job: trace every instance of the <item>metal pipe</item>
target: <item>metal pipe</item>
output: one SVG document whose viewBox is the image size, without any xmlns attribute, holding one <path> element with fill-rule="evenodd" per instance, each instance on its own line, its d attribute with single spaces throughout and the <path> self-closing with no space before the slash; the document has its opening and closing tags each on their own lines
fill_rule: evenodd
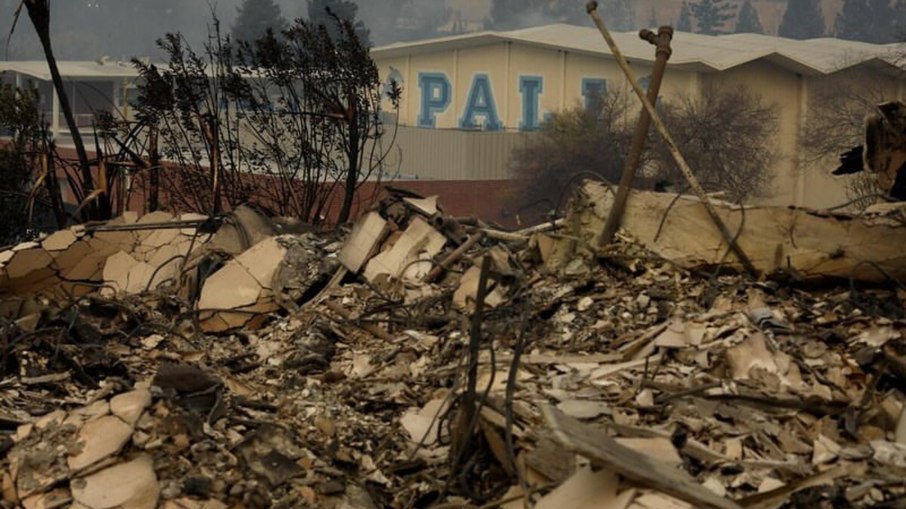
<svg viewBox="0 0 906 509">
<path fill-rule="evenodd" d="M 431 283 L 446 271 L 457 261 L 485 235 L 481 232 L 471 234 L 467 240 L 451 253 L 437 264 L 423 279 L 423 283 Z"/>
<path fill-rule="evenodd" d="M 651 122 L 651 117 L 646 109 L 642 107 L 621 177 L 613 205 L 606 220 L 599 242 L 599 247 L 610 243 L 619 227 L 626 205 L 631 187 L 637 171 Z M 644 29 L 639 32 L 639 37 L 656 46 L 656 57 L 647 92 L 648 99 L 652 104 L 656 104 L 668 60 L 672 52 L 670 45 L 674 30 L 668 26 L 661 26 L 656 34 L 649 30 Z"/>
<path fill-rule="evenodd" d="M 214 224 L 212 217 L 207 219 L 191 220 L 179 220 L 166 222 L 148 223 L 141 223 L 122 225 L 114 225 L 108 226 L 104 225 L 96 226 L 89 225 L 85 227 L 85 232 L 109 232 L 132 231 L 157 230 L 166 229 L 179 229 L 195 227 L 201 227 Z"/>
<path fill-rule="evenodd" d="M 590 0 L 586 8 L 609 47 L 616 61 L 628 79 L 629 83 L 647 111 L 679 168 L 724 239 L 748 273 L 754 276 L 758 276 L 758 271 L 736 240 L 716 211 L 698 180 L 693 173 L 663 121 L 635 79 L 634 74 L 603 22 L 597 11 L 597 0 Z"/>
</svg>

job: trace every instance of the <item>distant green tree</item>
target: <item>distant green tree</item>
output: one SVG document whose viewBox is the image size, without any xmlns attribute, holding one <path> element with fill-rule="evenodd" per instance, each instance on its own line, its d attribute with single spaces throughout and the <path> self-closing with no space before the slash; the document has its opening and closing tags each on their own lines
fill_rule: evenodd
<svg viewBox="0 0 906 509">
<path fill-rule="evenodd" d="M 29 197 L 35 180 L 33 152 L 37 140 L 41 135 L 40 125 L 41 121 L 36 94 L 4 84 L 0 86 L 0 135 L 8 138 L 0 147 L 0 245 L 13 244 L 27 239 L 29 232 Z M 36 191 L 36 198 L 42 198 L 47 194 Z"/>
<path fill-rule="evenodd" d="M 613 29 L 627 31 L 636 29 L 636 14 L 631 0 L 605 0 L 602 7 L 607 14 L 607 16 L 610 21 L 609 23 Z"/>
<path fill-rule="evenodd" d="M 529 0 L 525 1 L 519 0 L 492 0 L 490 15 L 492 28 L 498 30 L 510 30 L 518 27 L 520 23 L 518 13 L 520 9 L 524 9 L 528 12 L 540 12 L 543 2 L 536 0 Z"/>
<path fill-rule="evenodd" d="M 906 2 L 899 0 L 893 5 L 890 0 L 844 0 L 843 5 L 835 20 L 834 32 L 837 37 L 844 39 L 875 43 L 888 43 L 902 40 L 906 27 L 903 26 L 904 16 L 902 11 L 906 6 Z"/>
<path fill-rule="evenodd" d="M 895 11 L 896 27 L 895 32 L 899 41 L 906 41 L 906 0 L 897 0 L 895 7 Z"/>
<path fill-rule="evenodd" d="M 580 3 L 573 0 L 491 0 L 491 26 L 497 30 L 507 30 L 546 23 L 557 22 L 576 24 L 588 24 L 588 15 Z M 634 7 L 631 0 L 602 0 L 599 9 L 609 28 L 620 31 L 631 30 L 636 27 Z"/>
<path fill-rule="evenodd" d="M 819 37 L 825 34 L 825 21 L 818 0 L 789 0 L 788 4 L 780 25 L 778 32 L 779 36 L 796 39 L 807 39 Z"/>
<path fill-rule="evenodd" d="M 713 35 L 723 33 L 723 28 L 727 21 L 733 18 L 733 6 L 724 0 L 700 0 L 690 4 L 696 23 L 698 33 Z"/>
<path fill-rule="evenodd" d="M 758 14 L 750 0 L 745 0 L 740 9 L 734 33 L 751 33 L 764 34 L 764 29 L 759 19 Z"/>
<path fill-rule="evenodd" d="M 871 13 L 868 12 L 868 0 L 844 0 L 841 9 L 837 14 L 834 25 L 834 33 L 836 37 L 852 40 L 865 40 L 868 36 L 867 32 L 871 24 Z"/>
<path fill-rule="evenodd" d="M 361 20 L 357 20 L 358 5 L 350 0 L 308 0 L 308 19 L 316 26 L 323 26 L 331 36 L 333 40 L 338 40 L 343 37 L 333 16 L 342 21 L 351 23 L 354 28 L 357 38 L 367 47 L 371 47 L 370 31 Z"/>
<path fill-rule="evenodd" d="M 691 10 L 688 3 L 683 0 L 679 15 L 676 24 L 676 30 L 681 31 L 688 32 L 692 32 L 692 17 Z"/>
<path fill-rule="evenodd" d="M 282 34 L 288 27 L 288 23 L 281 13 L 280 7 L 272 0 L 243 0 L 242 4 L 237 9 L 237 16 L 232 28 L 232 36 L 235 41 L 250 42 L 258 40 L 270 29 L 276 34 Z"/>
<path fill-rule="evenodd" d="M 465 30 L 460 16 L 454 17 L 454 11 L 446 6 L 444 0 L 410 0 L 402 5 L 401 14 L 390 31 L 395 41 L 407 41 L 430 38 L 439 36 L 441 27 L 449 26 L 452 33 L 461 33 Z M 373 20 L 370 24 L 373 35 L 378 22 L 386 17 L 387 12 L 393 4 L 394 0 L 382 0 L 379 14 L 366 19 Z"/>
</svg>

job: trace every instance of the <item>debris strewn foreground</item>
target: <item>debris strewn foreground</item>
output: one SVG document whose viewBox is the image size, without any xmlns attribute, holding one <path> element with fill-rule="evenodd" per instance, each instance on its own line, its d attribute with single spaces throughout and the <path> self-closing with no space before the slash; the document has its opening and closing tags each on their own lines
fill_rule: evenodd
<svg viewBox="0 0 906 509">
<path fill-rule="evenodd" d="M 515 233 L 497 231 L 476 220 L 446 216 L 434 199 L 395 193 L 345 235 L 300 233 L 240 208 L 220 226 L 196 217 L 121 218 L 111 224 L 68 231 L 1 253 L 3 326 L 0 428 L 4 433 L 2 486 L 4 507 L 150 508 L 287 507 L 360 508 L 407 507 L 606 508 L 759 507 L 903 507 L 906 502 L 906 350 L 902 286 L 865 286 L 856 281 L 811 290 L 697 268 L 689 270 L 625 238 L 605 252 L 582 250 L 582 198 L 559 231 L 553 223 Z"/>
</svg>

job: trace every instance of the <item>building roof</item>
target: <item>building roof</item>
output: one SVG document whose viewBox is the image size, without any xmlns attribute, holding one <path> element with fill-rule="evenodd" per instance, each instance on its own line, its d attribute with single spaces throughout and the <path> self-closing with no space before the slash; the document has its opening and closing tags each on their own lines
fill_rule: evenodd
<svg viewBox="0 0 906 509">
<path fill-rule="evenodd" d="M 902 44 L 881 45 L 830 38 L 799 40 L 756 34 L 737 34 L 713 36 L 683 32 L 675 32 L 670 67 L 701 72 L 722 71 L 757 60 L 763 59 L 794 72 L 806 75 L 828 74 L 853 66 L 870 63 L 893 69 L 903 61 L 906 50 Z M 611 56 L 610 52 L 596 28 L 563 24 L 553 24 L 510 31 L 487 31 L 380 46 L 372 49 L 372 56 L 376 58 L 389 58 L 480 46 L 503 42 L 509 42 L 599 56 Z M 131 62 L 98 60 L 94 61 L 58 61 L 58 67 L 63 78 L 135 78 L 139 74 Z M 625 57 L 631 61 L 654 62 L 653 46 L 639 38 L 636 32 L 613 32 L 613 36 Z M 46 61 L 0 61 L 0 72 L 11 71 L 48 81 L 51 77 Z"/>
<path fill-rule="evenodd" d="M 61 75 L 64 79 L 107 78 L 133 78 L 139 75 L 132 62 L 104 61 L 58 61 L 57 64 Z M 40 60 L 38 61 L 0 61 L 0 72 L 9 71 L 33 77 L 41 80 L 50 81 L 51 75 L 46 61 Z"/>
<path fill-rule="evenodd" d="M 670 61 L 670 67 L 705 72 L 722 71 L 757 60 L 764 59 L 795 72 L 808 75 L 832 73 L 848 67 L 872 62 L 893 68 L 904 53 L 902 44 L 881 45 L 828 38 L 797 40 L 757 34 L 737 34 L 713 36 L 676 31 L 672 45 L 673 51 Z M 386 58 L 472 47 L 502 42 L 510 42 L 600 56 L 610 56 L 611 52 L 596 28 L 563 24 L 554 24 L 510 31 L 488 31 L 410 42 L 392 44 L 374 48 L 371 55 L 376 58 Z M 628 60 L 653 62 L 655 53 L 652 46 L 638 37 L 637 32 L 613 32 L 613 36 L 621 51 Z"/>
</svg>

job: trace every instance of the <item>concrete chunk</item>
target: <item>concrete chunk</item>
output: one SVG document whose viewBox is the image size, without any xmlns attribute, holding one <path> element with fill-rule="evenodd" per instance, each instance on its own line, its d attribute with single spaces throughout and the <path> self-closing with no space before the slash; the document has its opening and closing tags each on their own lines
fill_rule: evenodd
<svg viewBox="0 0 906 509">
<path fill-rule="evenodd" d="M 380 241 L 386 233 L 387 223 L 377 212 L 371 212 L 356 223 L 348 239 L 339 253 L 338 258 L 345 267 L 352 272 L 358 272 L 375 250 Z"/>
<path fill-rule="evenodd" d="M 69 248 L 77 239 L 75 233 L 68 229 L 63 229 L 52 234 L 42 241 L 42 247 L 48 251 L 60 251 Z"/>
<path fill-rule="evenodd" d="M 130 392 L 118 395 L 111 399 L 110 404 L 111 412 L 116 416 L 133 427 L 143 412 L 151 404 L 151 393 L 146 390 L 136 390 Z"/>
<path fill-rule="evenodd" d="M 274 236 L 261 241 L 237 257 L 235 261 L 247 270 L 250 275 L 257 281 L 262 288 L 271 288 L 274 276 L 279 269 L 281 263 L 286 256 L 287 250 L 278 241 Z"/>
<path fill-rule="evenodd" d="M 151 456 L 140 456 L 134 460 L 107 468 L 84 478 L 72 481 L 72 491 L 75 507 L 84 507 L 94 509 L 154 509 L 157 505 L 160 492 Z"/>
<path fill-rule="evenodd" d="M 128 285 L 128 276 L 130 271 L 138 262 L 131 256 L 124 251 L 120 251 L 107 259 L 106 263 L 103 270 L 103 277 L 104 281 L 111 285 L 117 292 L 124 292 Z"/>
<path fill-rule="evenodd" d="M 263 289 L 256 279 L 242 266 L 237 261 L 233 260 L 216 272 L 205 281 L 198 303 L 198 309 L 224 310 L 240 308 L 254 304 L 259 298 Z"/>
<path fill-rule="evenodd" d="M 118 453 L 131 437 L 133 428 L 118 417 L 108 415 L 97 419 L 86 422 L 79 431 L 77 441 L 82 447 L 80 452 L 68 458 L 68 465 L 71 470 L 76 471 L 84 469 Z"/>
<path fill-rule="evenodd" d="M 446 237 L 434 229 L 422 217 L 415 217 L 410 223 L 408 227 L 390 248 L 375 256 L 368 262 L 364 274 L 369 281 L 374 281 L 377 276 L 384 274 L 394 278 L 401 278 L 415 280 L 419 280 L 427 274 L 433 266 L 430 262 L 441 250 L 447 242 Z M 417 260 L 426 260 L 421 263 Z"/>
<path fill-rule="evenodd" d="M 53 259 L 47 251 L 39 247 L 34 247 L 30 249 L 15 251 L 14 255 L 5 266 L 8 275 L 11 279 L 22 278 L 28 275 L 32 272 L 45 268 L 50 265 Z"/>
</svg>

